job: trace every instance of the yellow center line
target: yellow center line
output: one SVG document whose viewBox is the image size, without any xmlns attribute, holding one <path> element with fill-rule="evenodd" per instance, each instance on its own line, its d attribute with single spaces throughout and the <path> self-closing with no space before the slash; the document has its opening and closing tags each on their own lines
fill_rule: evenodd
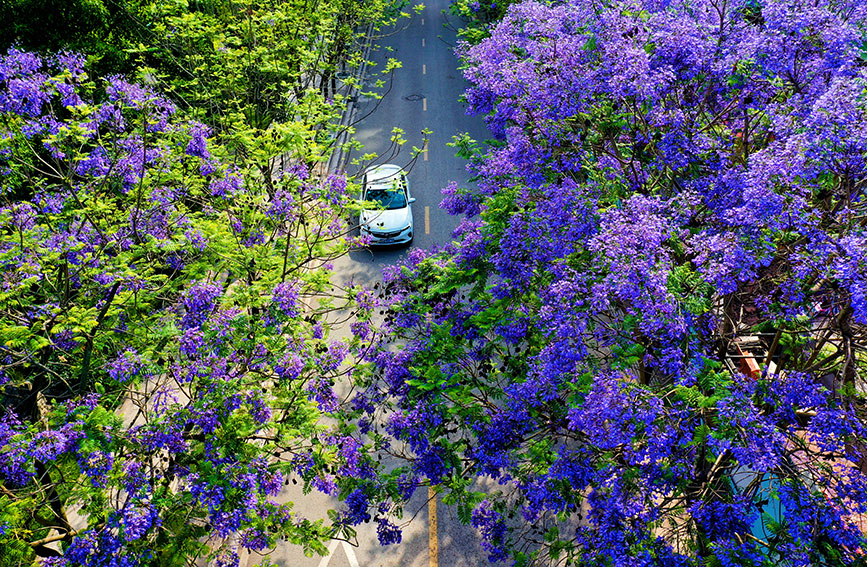
<svg viewBox="0 0 867 567">
<path fill-rule="evenodd" d="M 425 47 L 425 38 L 422 38 L 421 41 L 422 47 Z"/>
<path fill-rule="evenodd" d="M 427 111 L 427 101 L 425 97 L 423 100 L 423 111 Z"/>
<path fill-rule="evenodd" d="M 430 207 L 426 205 L 425 210 L 425 234 L 430 234 Z"/>
<path fill-rule="evenodd" d="M 428 161 L 429 156 L 428 155 L 428 141 L 425 141 L 425 143 L 423 149 L 423 161 Z"/>
<path fill-rule="evenodd" d="M 429 486 L 428 492 L 429 498 L 428 506 L 429 520 L 429 567 L 438 567 L 438 548 L 437 525 L 437 506 L 436 493 L 433 487 Z"/>
<path fill-rule="evenodd" d="M 426 66 L 424 63 L 422 66 L 422 72 L 424 76 L 426 73 Z"/>
<path fill-rule="evenodd" d="M 424 25 L 424 18 L 421 18 L 421 25 Z"/>
</svg>

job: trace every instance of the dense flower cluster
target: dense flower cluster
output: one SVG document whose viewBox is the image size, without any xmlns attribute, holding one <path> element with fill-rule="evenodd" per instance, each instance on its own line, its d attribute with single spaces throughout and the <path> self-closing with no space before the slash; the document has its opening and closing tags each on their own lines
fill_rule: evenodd
<svg viewBox="0 0 867 567">
<path fill-rule="evenodd" d="M 502 561 L 508 558 L 508 551 L 505 544 L 506 525 L 501 514 L 493 509 L 491 502 L 485 500 L 473 511 L 472 518 L 472 525 L 480 531 L 483 540 L 482 545 L 489 553 L 489 561 L 492 562 Z"/>
</svg>

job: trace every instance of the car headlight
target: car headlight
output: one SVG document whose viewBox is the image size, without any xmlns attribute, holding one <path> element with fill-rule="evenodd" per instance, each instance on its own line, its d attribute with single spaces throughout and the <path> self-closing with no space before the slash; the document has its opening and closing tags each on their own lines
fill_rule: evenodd
<svg viewBox="0 0 867 567">
<path fill-rule="evenodd" d="M 411 229 L 412 227 L 412 225 L 408 225 L 404 227 L 400 230 L 401 233 Z"/>
</svg>

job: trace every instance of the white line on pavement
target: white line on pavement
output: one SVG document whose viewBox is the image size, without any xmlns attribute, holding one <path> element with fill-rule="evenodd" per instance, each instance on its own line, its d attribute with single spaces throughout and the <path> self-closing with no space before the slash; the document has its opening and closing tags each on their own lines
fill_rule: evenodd
<svg viewBox="0 0 867 567">
<path fill-rule="evenodd" d="M 334 551 L 340 542 L 339 540 L 333 540 L 328 547 L 328 553 L 324 556 L 322 558 L 319 564 L 319 567 L 327 567 L 328 564 Z"/>
<path fill-rule="evenodd" d="M 344 541 L 343 544 L 344 551 L 345 551 L 351 567 L 359 567 L 359 563 L 351 545 L 347 542 Z"/>
<path fill-rule="evenodd" d="M 334 552 L 339 544 L 341 543 L 350 565 L 350 567 L 360 567 L 358 560 L 351 545 L 347 541 L 333 540 L 328 547 L 328 553 L 321 560 L 318 567 L 327 567 Z"/>
</svg>

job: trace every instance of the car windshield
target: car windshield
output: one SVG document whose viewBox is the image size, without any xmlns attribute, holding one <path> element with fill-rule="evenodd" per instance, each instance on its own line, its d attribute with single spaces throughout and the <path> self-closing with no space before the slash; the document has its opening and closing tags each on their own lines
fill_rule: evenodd
<svg viewBox="0 0 867 567">
<path fill-rule="evenodd" d="M 365 200 L 374 202 L 386 209 L 391 210 L 405 208 L 407 205 L 405 193 L 401 190 L 397 189 L 369 189 Z"/>
</svg>

